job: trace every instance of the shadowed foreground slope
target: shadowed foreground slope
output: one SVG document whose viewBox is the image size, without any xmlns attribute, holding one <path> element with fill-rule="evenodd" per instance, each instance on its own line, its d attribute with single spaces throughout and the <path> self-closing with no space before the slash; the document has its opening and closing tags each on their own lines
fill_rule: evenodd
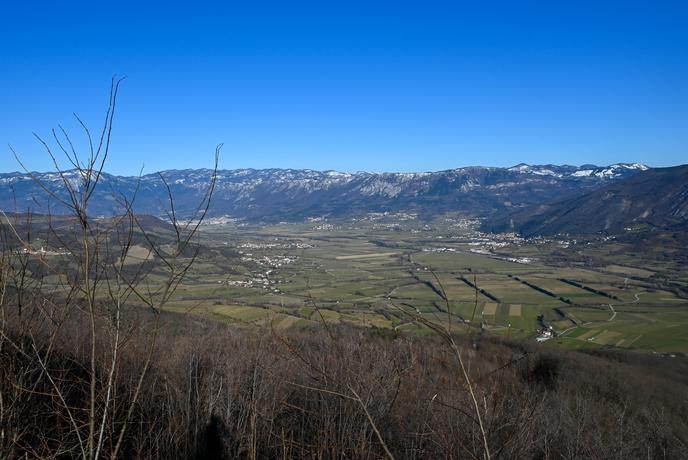
<svg viewBox="0 0 688 460">
<path fill-rule="evenodd" d="M 120 458 L 383 458 L 483 458 L 485 453 L 475 414 L 457 362 L 440 340 L 396 335 L 386 331 L 340 328 L 278 334 L 269 330 L 242 331 L 207 323 L 192 323 L 172 316 L 157 346 L 158 357 L 146 378 Z M 594 356 L 583 353 L 535 349 L 530 344 L 502 343 L 476 338 L 477 342 L 457 340 L 477 393 L 492 458 L 684 458 L 688 453 L 687 365 L 684 358 L 654 358 L 623 354 Z M 78 440 L 45 375 L 28 357 L 30 341 L 14 336 L 17 349 L 4 342 L 0 352 L 0 390 L 2 398 L 0 453 L 1 458 L 78 458 Z M 66 397 L 79 425 L 86 417 L 87 369 L 90 365 L 80 332 L 84 325 L 76 318 L 69 323 L 45 365 L 67 385 Z M 110 433 L 115 433 L 132 392 L 147 339 L 136 335 L 127 345 L 116 381 L 113 418 L 106 428 L 105 453 L 111 446 Z M 108 370 L 97 364 L 99 375 Z"/>
</svg>

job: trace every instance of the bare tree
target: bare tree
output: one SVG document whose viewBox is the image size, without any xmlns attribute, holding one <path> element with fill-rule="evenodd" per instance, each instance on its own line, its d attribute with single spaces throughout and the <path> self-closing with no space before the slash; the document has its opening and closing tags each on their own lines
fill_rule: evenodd
<svg viewBox="0 0 688 460">
<path fill-rule="evenodd" d="M 88 459 L 119 458 L 149 369 L 157 348 L 161 314 L 195 261 L 198 251 L 197 239 L 199 227 L 207 214 L 215 186 L 220 147 L 216 148 L 213 172 L 207 190 L 194 212 L 179 220 L 174 205 L 174 198 L 164 177 L 159 176 L 167 189 L 172 241 L 163 252 L 133 210 L 138 188 L 132 196 L 115 196 L 121 211 L 113 218 L 97 218 L 92 215 L 91 206 L 102 179 L 109 155 L 118 95 L 123 78 L 113 78 L 103 127 L 96 137 L 79 117 L 74 115 L 86 138 L 87 152 L 79 153 L 70 135 L 62 126 L 51 131 L 51 142 L 33 134 L 51 160 L 59 180 L 59 187 L 44 182 L 26 167 L 19 153 L 10 147 L 14 156 L 24 170 L 44 192 L 47 198 L 68 214 L 68 219 L 47 215 L 41 217 L 47 232 L 63 248 L 59 255 L 50 257 L 33 245 L 31 238 L 31 215 L 27 213 L 26 224 L 19 226 L 17 220 L 23 211 L 18 209 L 13 220 L 3 212 L 3 239 L 0 272 L 1 346 L 9 346 L 25 357 L 36 379 L 26 391 L 34 391 L 45 381 L 56 406 L 56 417 L 68 421 L 68 437 L 58 442 L 52 452 L 63 451 Z M 81 378 L 88 390 L 84 396 L 85 408 L 71 401 L 75 389 L 61 378 L 68 369 L 53 366 L 52 353 L 57 342 L 69 339 L 66 325 L 69 320 L 84 322 L 88 332 L 88 347 L 84 357 L 89 364 Z M 117 379 L 122 373 L 120 353 L 130 337 L 144 332 L 148 338 L 141 363 L 134 378 L 133 391 L 125 397 L 116 398 Z M 131 253 L 135 234 L 146 244 L 149 256 L 139 261 Z M 49 286 L 37 279 L 32 267 L 52 278 Z M 148 321 L 136 320 L 138 309 L 146 308 Z M 153 269 L 163 279 L 152 283 L 147 280 Z M 14 318 L 12 332 L 7 328 L 8 314 Z M 60 158 L 72 166 L 68 170 L 62 168 Z M 11 290 L 13 311 L 6 295 Z M 0 418 L 6 414 L 0 400 Z M 33 309 L 27 319 L 24 311 L 28 308 Z M 155 258 L 155 264 L 146 264 L 148 258 Z"/>
</svg>

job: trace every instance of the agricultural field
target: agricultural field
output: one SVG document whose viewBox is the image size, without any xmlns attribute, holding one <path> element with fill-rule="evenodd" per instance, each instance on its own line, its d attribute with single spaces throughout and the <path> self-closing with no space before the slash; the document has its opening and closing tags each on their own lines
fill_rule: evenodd
<svg viewBox="0 0 688 460">
<path fill-rule="evenodd" d="M 615 257 L 606 242 L 579 244 L 570 241 L 525 240 L 514 235 L 492 235 L 478 232 L 476 222 L 449 215 L 431 222 L 397 218 L 393 215 L 373 215 L 366 219 L 326 223 L 320 221 L 262 226 L 236 224 L 208 225 L 203 227 L 201 256 L 169 307 L 171 311 L 209 317 L 241 327 L 301 328 L 320 323 L 343 323 L 402 331 L 423 332 L 414 320 L 418 314 L 429 320 L 475 332 L 534 339 L 547 328 L 555 333 L 543 346 L 561 346 L 573 348 L 614 347 L 660 353 L 688 353 L 688 300 L 668 282 L 661 281 L 673 277 L 670 266 L 664 273 L 661 263 Z"/>
</svg>

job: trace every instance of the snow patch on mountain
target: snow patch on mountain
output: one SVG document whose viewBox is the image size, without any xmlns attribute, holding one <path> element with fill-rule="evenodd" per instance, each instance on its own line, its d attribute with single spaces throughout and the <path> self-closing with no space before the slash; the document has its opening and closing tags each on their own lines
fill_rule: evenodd
<svg viewBox="0 0 688 460">
<path fill-rule="evenodd" d="M 646 165 L 638 163 L 619 163 L 603 167 L 592 165 L 586 165 L 579 167 L 564 165 L 560 166 L 556 165 L 530 165 L 523 163 L 508 168 L 509 171 L 540 176 L 549 176 L 558 178 L 567 177 L 575 177 L 579 178 L 586 177 L 611 178 L 617 178 L 633 172 L 642 171 L 649 169 Z"/>
</svg>

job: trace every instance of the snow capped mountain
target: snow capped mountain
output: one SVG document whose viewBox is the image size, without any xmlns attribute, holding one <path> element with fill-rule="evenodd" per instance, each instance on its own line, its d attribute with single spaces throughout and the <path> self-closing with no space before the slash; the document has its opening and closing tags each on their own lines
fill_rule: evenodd
<svg viewBox="0 0 688 460">
<path fill-rule="evenodd" d="M 531 174 L 543 176 L 563 177 L 569 172 L 563 170 L 570 167 L 566 166 L 542 165 L 530 165 L 522 163 L 507 169 L 512 171 L 524 174 Z"/>
<path fill-rule="evenodd" d="M 644 171 L 649 169 L 646 165 L 635 163 L 619 163 L 607 166 L 585 165 L 578 167 L 567 165 L 530 165 L 522 163 L 507 169 L 515 172 L 545 176 L 560 177 L 589 177 L 612 178 L 619 178 L 633 172 Z"/>
<path fill-rule="evenodd" d="M 475 215 L 487 215 L 509 208 L 517 208 L 578 192 L 597 188 L 609 182 L 647 169 L 645 165 L 620 163 L 608 166 L 531 165 L 520 164 L 510 168 L 482 167 L 466 167 L 437 172 L 395 173 L 346 172 L 287 169 L 242 169 L 218 171 L 216 187 L 210 214 L 255 220 L 288 220 L 321 215 L 341 216 L 367 212 L 388 211 L 412 211 L 427 215 L 450 211 L 459 211 Z M 169 170 L 137 177 L 116 176 L 104 174 L 94 200 L 92 212 L 105 215 L 118 213 L 118 196 L 131 197 L 137 189 L 135 208 L 137 212 L 162 216 L 168 204 L 166 182 L 175 197 L 177 211 L 181 214 L 191 213 L 210 183 L 213 170 L 205 169 Z M 63 211 L 55 200 L 47 200 L 45 192 L 31 176 L 37 179 L 60 196 L 67 197 L 67 191 L 63 184 L 63 176 L 73 188 L 77 188 L 81 179 L 76 171 L 65 171 L 62 176 L 56 173 L 14 173 L 0 174 L 0 208 L 11 211 L 16 207 L 20 210 L 31 208 L 38 213 Z"/>
<path fill-rule="evenodd" d="M 517 230 L 525 235 L 551 235 L 561 233 L 579 234 L 604 232 L 611 233 L 624 233 L 633 228 L 669 229 L 679 232 L 685 232 L 688 215 L 688 165 L 650 169 L 640 164 L 619 164 L 601 168 L 586 168 L 584 176 L 602 178 L 606 186 L 573 196 L 504 213 L 484 222 L 484 228 L 492 231 Z M 639 174 L 632 174 L 618 180 L 614 179 L 629 171 L 646 171 Z"/>
</svg>

